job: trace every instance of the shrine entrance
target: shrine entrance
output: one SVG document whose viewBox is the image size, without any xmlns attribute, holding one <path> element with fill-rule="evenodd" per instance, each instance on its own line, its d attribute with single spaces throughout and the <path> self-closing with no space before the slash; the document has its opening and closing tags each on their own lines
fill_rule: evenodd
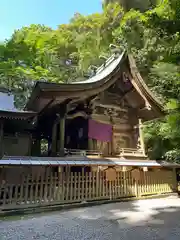
<svg viewBox="0 0 180 240">
<path fill-rule="evenodd" d="M 88 120 L 83 117 L 78 117 L 71 119 L 67 119 L 65 130 L 65 148 L 70 149 L 76 149 L 87 150 L 88 148 Z"/>
</svg>

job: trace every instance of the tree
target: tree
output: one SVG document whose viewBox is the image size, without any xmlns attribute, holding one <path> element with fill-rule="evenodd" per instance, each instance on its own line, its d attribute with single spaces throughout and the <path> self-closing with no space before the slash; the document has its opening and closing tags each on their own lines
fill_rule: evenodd
<svg viewBox="0 0 180 240">
<path fill-rule="evenodd" d="M 146 125 L 145 132 L 146 140 L 148 151 L 152 158 L 157 159 L 166 159 L 172 161 L 179 160 L 178 156 L 180 151 L 180 139 L 179 128 L 180 116 L 179 112 L 180 106 L 180 77 L 179 73 L 180 47 L 180 27 L 179 23 L 180 13 L 180 4 L 178 0 L 173 0 L 151 1 L 146 0 L 142 1 L 135 0 L 133 1 L 105 1 L 102 13 L 95 13 L 88 16 L 84 16 L 78 13 L 71 19 L 69 24 L 62 24 L 56 30 L 40 25 L 33 25 L 26 27 L 14 32 L 11 39 L 0 45 L 0 69 L 1 83 L 10 88 L 16 93 L 16 103 L 18 107 L 22 107 L 30 92 L 31 88 L 35 81 L 66 82 L 83 79 L 86 73 L 93 74 L 89 69 L 89 65 L 98 65 L 102 63 L 99 57 L 102 54 L 108 56 L 111 54 L 109 50 L 109 45 L 113 43 L 133 54 L 135 58 L 141 73 L 149 86 L 166 107 L 167 115 L 164 119 Z"/>
<path fill-rule="evenodd" d="M 142 12 L 143 12 L 151 8 L 155 7 L 158 2 L 157 0 L 130 0 L 132 1 L 126 0 L 104 0 L 103 2 L 103 6 L 108 5 L 110 3 L 114 3 L 118 2 L 126 11 L 128 11 L 132 9 L 139 10 Z"/>
<path fill-rule="evenodd" d="M 84 75 L 88 72 L 88 69 L 91 64 L 101 64 L 99 57 L 100 54 L 107 54 L 109 45 L 113 40 L 112 29 L 118 26 L 123 14 L 122 8 L 117 4 L 110 4 L 105 9 L 103 13 L 98 13 L 87 16 L 76 14 L 71 20 L 69 24 L 60 25 L 56 31 L 48 27 L 40 25 L 31 25 L 14 32 L 11 38 L 1 46 L 0 51 L 1 62 L 0 63 L 0 72 L 2 83 L 15 91 L 18 101 L 17 106 L 22 107 L 28 97 L 31 87 L 35 81 L 39 80 L 43 81 L 66 82 L 74 81 L 76 79 L 84 79 Z"/>
</svg>

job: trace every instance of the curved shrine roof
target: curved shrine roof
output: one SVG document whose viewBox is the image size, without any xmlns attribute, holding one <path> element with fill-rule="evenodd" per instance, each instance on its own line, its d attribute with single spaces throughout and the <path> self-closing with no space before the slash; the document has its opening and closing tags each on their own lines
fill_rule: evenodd
<svg viewBox="0 0 180 240">
<path fill-rule="evenodd" d="M 88 79 L 83 81 L 71 83 L 74 84 L 81 84 L 96 83 L 103 80 L 104 79 L 109 75 L 116 69 L 123 59 L 125 52 L 124 52 L 118 57 L 116 57 L 116 55 L 111 56 L 104 64 L 97 69 L 96 75 Z"/>
<path fill-rule="evenodd" d="M 36 109 L 34 104 L 37 98 L 41 99 L 49 97 L 49 100 L 57 99 L 62 102 L 68 99 L 72 100 L 76 100 L 86 99 L 89 97 L 94 96 L 107 89 L 116 82 L 119 78 L 119 74 L 122 70 L 122 66 L 125 61 L 128 62 L 128 66 L 131 76 L 131 82 L 134 88 L 147 104 L 149 106 L 154 110 L 151 118 L 149 112 L 147 116 L 147 120 L 160 117 L 164 114 L 163 108 L 160 102 L 155 98 L 142 78 L 137 68 L 133 57 L 124 52 L 118 56 L 116 55 L 111 56 L 101 67 L 96 70 L 96 75 L 84 81 L 78 82 L 74 82 L 70 84 L 58 83 L 41 82 L 37 82 L 33 90 L 30 98 L 26 106 L 26 110 L 42 111 Z"/>
</svg>

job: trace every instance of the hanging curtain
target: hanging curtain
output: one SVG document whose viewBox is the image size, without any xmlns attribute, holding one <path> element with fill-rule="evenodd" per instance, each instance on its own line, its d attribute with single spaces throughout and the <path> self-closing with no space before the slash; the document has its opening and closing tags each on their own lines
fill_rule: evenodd
<svg viewBox="0 0 180 240">
<path fill-rule="evenodd" d="M 99 141 L 107 142 L 111 142 L 112 140 L 112 126 L 109 124 L 100 123 L 95 121 L 96 120 L 89 119 L 88 126 L 88 137 L 91 139 L 95 139 Z"/>
</svg>

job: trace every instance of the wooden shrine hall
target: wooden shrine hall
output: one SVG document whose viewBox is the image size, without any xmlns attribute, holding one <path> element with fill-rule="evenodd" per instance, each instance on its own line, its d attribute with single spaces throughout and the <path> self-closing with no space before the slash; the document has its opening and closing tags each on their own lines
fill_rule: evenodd
<svg viewBox="0 0 180 240">
<path fill-rule="evenodd" d="M 30 98 L 26 106 L 27 111 L 37 112 L 37 116 L 34 123 L 36 125 L 34 138 L 37 151 L 35 155 L 40 157 L 40 142 L 42 138 L 46 139 L 48 143 L 48 151 L 47 156 L 63 156 L 67 154 L 76 155 L 94 155 L 108 157 L 117 157 L 121 156 L 146 158 L 141 122 L 164 116 L 162 107 L 152 95 L 142 79 L 137 69 L 133 58 L 124 53 L 118 57 L 113 56 L 101 67 L 97 71 L 95 76 L 83 82 L 71 84 L 60 84 L 43 82 L 39 82 L 35 85 Z"/>
<path fill-rule="evenodd" d="M 12 95 L 4 89 L 0 90 L 0 137 L 0 200 L 5 209 L 14 204 L 17 208 L 21 203 L 35 205 L 48 203 L 48 204 L 80 201 L 84 200 L 105 199 L 163 193 L 176 191 L 176 178 L 174 169 L 179 165 L 147 159 L 143 135 L 143 123 L 164 116 L 164 111 L 162 106 L 152 94 L 139 73 L 133 57 L 124 52 L 118 55 L 114 53 L 102 66 L 98 68 L 95 75 L 87 80 L 70 84 L 59 83 L 37 82 L 23 112 L 15 109 Z M 10 189 L 7 195 L 4 190 Z M 5 101 L 7 106 L 2 105 Z"/>
</svg>

